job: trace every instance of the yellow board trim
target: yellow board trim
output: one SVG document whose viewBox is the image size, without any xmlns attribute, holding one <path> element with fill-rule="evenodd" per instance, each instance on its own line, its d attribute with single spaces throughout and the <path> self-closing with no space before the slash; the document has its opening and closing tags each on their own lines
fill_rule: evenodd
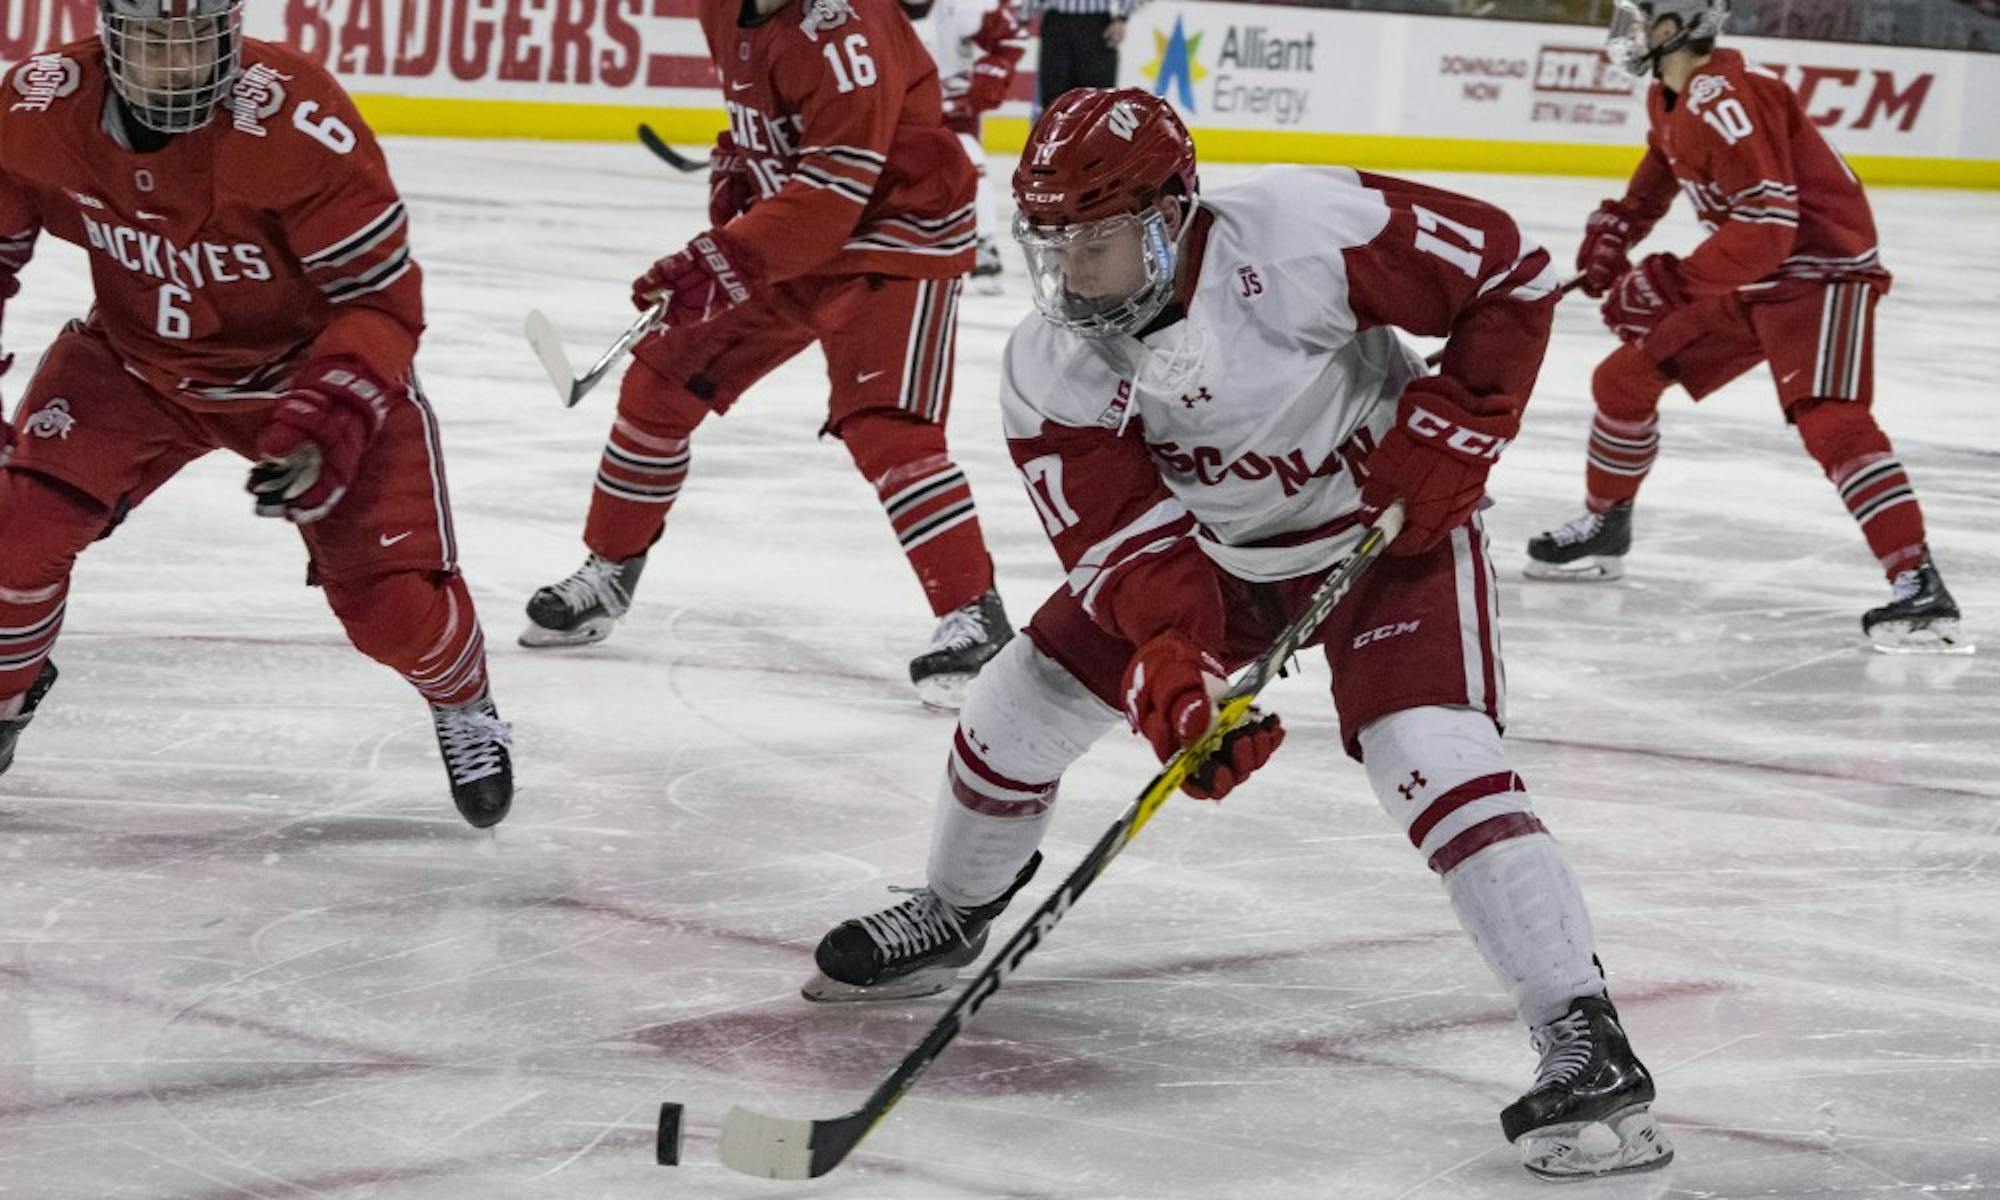
<svg viewBox="0 0 2000 1200">
<path fill-rule="evenodd" d="M 1192 130 L 1205 161 L 1323 163 L 1384 170 L 1444 170 L 1615 177 L 1628 177 L 1640 158 L 1640 147 L 1386 135 L 1198 128 Z M 726 121 L 720 109 L 672 108 L 494 100 L 445 99 L 363 94 L 355 97 L 364 116 L 380 134 L 622 141 L 631 138 L 638 123 L 647 122 L 665 139 L 695 154 L 704 153 Z M 2000 189 L 2000 161 L 1890 156 L 1855 156 L 1848 161 L 1870 185 Z M 1025 142 L 1028 122 L 1020 118 L 990 118 L 985 125 L 985 143 L 996 152 L 1018 151 Z"/>
</svg>

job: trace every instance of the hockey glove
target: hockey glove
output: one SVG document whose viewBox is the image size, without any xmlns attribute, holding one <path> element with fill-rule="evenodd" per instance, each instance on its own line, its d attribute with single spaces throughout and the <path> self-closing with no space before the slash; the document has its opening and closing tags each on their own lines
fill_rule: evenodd
<svg viewBox="0 0 2000 1200">
<path fill-rule="evenodd" d="M 18 293 L 20 284 L 12 271 L 0 271 L 0 322 L 4 321 L 5 302 Z M 0 377 L 4 377 L 15 361 L 13 355 L 0 350 Z M 4 404 L 0 404 L 0 424 L 4 424 L 5 411 Z"/>
<path fill-rule="evenodd" d="M 710 156 L 709 193 L 708 213 L 712 225 L 720 227 L 749 209 L 757 197 L 757 191 L 746 159 L 729 131 L 720 132 Z"/>
<path fill-rule="evenodd" d="M 1180 630 L 1167 630 L 1140 646 L 1127 668 L 1124 683 L 1125 713 L 1133 728 L 1148 739 L 1158 758 L 1163 762 L 1207 733 L 1215 718 L 1215 700 L 1225 689 L 1223 665 L 1212 655 L 1200 649 Z M 1181 785 L 1184 792 L 1197 798 L 1219 800 L 1266 762 L 1283 739 L 1284 732 L 1277 716 L 1253 716 L 1248 722 L 1231 731 L 1213 756 Z"/>
<path fill-rule="evenodd" d="M 1629 344 L 1639 343 L 1669 314 L 1687 304 L 1688 299 L 1680 282 L 1676 256 L 1665 253 L 1650 255 L 1620 278 L 1604 301 L 1601 310 L 1604 322 L 1621 340 Z"/>
<path fill-rule="evenodd" d="M 1366 463 L 1367 477 L 1361 495 L 1363 518 L 1370 524 L 1399 497 L 1405 505 L 1405 525 L 1387 552 L 1393 555 L 1415 555 L 1430 551 L 1472 516 L 1484 494 L 1486 479 L 1501 452 L 1519 432 L 1521 405 L 1505 395 L 1478 396 L 1449 376 L 1427 376 L 1409 382 L 1399 400 L 1396 421 Z"/>
<path fill-rule="evenodd" d="M 632 297 L 635 307 L 646 311 L 664 296 L 667 305 L 661 322 L 670 328 L 704 323 L 751 299 L 763 282 L 763 261 L 746 243 L 721 229 L 712 229 L 695 237 L 684 250 L 657 262 L 633 283 Z"/>
<path fill-rule="evenodd" d="M 1629 208 L 1618 200 L 1606 200 L 1587 219 L 1585 234 L 1577 254 L 1576 267 L 1582 275 L 1581 291 L 1593 298 L 1602 297 L 1631 267 L 1628 257 L 1629 250 L 1639 239 L 1637 225 Z"/>
<path fill-rule="evenodd" d="M 355 480 L 364 452 L 385 421 L 392 389 L 361 361 L 348 355 L 308 363 L 267 419 L 255 446 L 259 461 L 251 472 L 246 489 L 256 497 L 255 510 L 258 516 L 279 517 L 304 526 L 322 518 L 337 505 Z"/>
</svg>

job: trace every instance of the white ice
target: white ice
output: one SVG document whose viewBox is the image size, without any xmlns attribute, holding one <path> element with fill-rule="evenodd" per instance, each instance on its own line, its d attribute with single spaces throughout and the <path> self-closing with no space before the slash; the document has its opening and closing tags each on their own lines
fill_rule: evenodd
<svg viewBox="0 0 2000 1200">
<path fill-rule="evenodd" d="M 519 801 L 496 837 L 464 828 L 450 806 L 423 704 L 402 682 L 347 647 L 285 526 L 252 518 L 237 460 L 201 461 L 82 559 L 58 659 L 64 672 L 0 793 L 0 1195 L 31 1200 L 624 1197 L 1524 1197 L 1549 1190 L 1520 1172 L 1496 1118 L 1532 1075 L 1533 1055 L 1432 879 L 1339 750 L 1321 664 L 1270 694 L 1294 734 L 1272 767 L 1221 807 L 1172 802 L 901 1105 L 832 1176 L 806 1187 L 736 1177 L 714 1159 L 720 1116 L 739 1101 L 785 1116 L 832 1116 L 857 1106 L 943 1007 L 810 1007 L 797 996 L 819 934 L 919 880 L 949 720 L 914 704 L 903 673 L 932 624 L 872 495 L 836 444 L 815 441 L 825 384 L 809 352 L 698 434 L 693 472 L 630 617 L 603 646 L 558 654 L 514 647 L 524 598 L 580 562 L 579 529 L 615 389 L 564 412 L 518 333 L 527 307 L 548 308 L 584 362 L 627 321 L 626 280 L 700 226 L 707 192 L 631 147 L 399 141 L 390 146 L 429 281 L 430 329 L 419 361 L 444 423 L 465 566 L 489 631 L 499 704 L 515 724 Z M 1514 756 L 1587 888 L 1614 994 L 1661 1088 L 1657 1111 L 1680 1149 L 1667 1171 L 1576 1189 L 1588 1198 L 2000 1195 L 2000 656 L 1889 658 L 1863 647 L 1856 618 L 1887 591 L 1851 520 L 1778 415 L 1762 370 L 1696 408 L 1675 393 L 1622 586 L 1527 585 L 1517 577 L 1525 538 L 1578 511 L 1591 368 L 1612 343 L 1586 301 L 1566 303 L 1525 435 L 1496 475 L 1490 525 L 1503 571 Z M 2000 418 L 2000 203 L 1992 194 L 1877 190 L 1874 199 L 1897 288 L 1881 308 L 1878 409 L 1918 484 L 1940 563 L 1974 634 L 2000 647 Z M 997 353 L 1027 301 L 1015 257 L 1005 296 L 964 301 L 953 429 L 1017 620 L 1059 583 L 1055 561 L 1007 463 L 994 416 Z M 1138 739 L 1118 734 L 1071 773 L 1029 911 L 1152 771 Z M 6 315 L 16 397 L 41 346 L 88 302 L 79 253 L 46 244 Z M 1438 177 L 1508 207 L 1564 260 L 1608 180 Z M 687 1105 L 686 1163 L 653 1166 L 651 1117 L 662 1099 Z M 1686 248 L 1696 230 L 1677 216 L 1662 244 Z"/>
</svg>

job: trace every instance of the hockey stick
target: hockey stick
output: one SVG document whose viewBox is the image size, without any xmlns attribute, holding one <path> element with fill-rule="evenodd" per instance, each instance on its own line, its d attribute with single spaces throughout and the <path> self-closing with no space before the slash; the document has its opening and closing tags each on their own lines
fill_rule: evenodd
<svg viewBox="0 0 2000 1200">
<path fill-rule="evenodd" d="M 661 160 L 677 170 L 689 173 L 707 170 L 711 163 L 706 159 L 693 159 L 683 154 L 664 141 L 648 124 L 640 123 L 637 127 L 637 136 L 649 151 Z"/>
<path fill-rule="evenodd" d="M 1176 753 L 1042 905 L 1028 918 L 885 1081 L 852 1113 L 826 1120 L 794 1119 L 766 1115 L 739 1105 L 728 1110 L 722 1128 L 719 1154 L 725 1165 L 746 1175 L 800 1181 L 832 1171 L 885 1116 L 1028 955 L 1045 938 L 1172 793 L 1218 749 L 1225 733 L 1243 722 L 1255 698 L 1400 531 L 1404 515 L 1400 501 L 1387 509 L 1345 562 L 1317 588 L 1306 608 L 1224 694 L 1215 725 L 1202 739 Z M 663 1104 L 659 1145 L 669 1145 L 669 1133 L 678 1130 L 679 1105 Z"/>
<path fill-rule="evenodd" d="M 575 374 L 570 359 L 549 319 L 539 310 L 530 310 L 525 319 L 524 334 L 566 407 L 574 407 L 647 332 L 664 314 L 666 301 L 662 299 L 636 319 L 581 377 Z"/>
<path fill-rule="evenodd" d="M 1585 275 L 1580 273 L 1563 281 L 1554 291 L 1555 298 L 1559 301 L 1584 282 Z M 1425 357 L 1425 364 L 1430 367 L 1436 367 L 1442 362 L 1446 347 L 1442 346 Z"/>
</svg>

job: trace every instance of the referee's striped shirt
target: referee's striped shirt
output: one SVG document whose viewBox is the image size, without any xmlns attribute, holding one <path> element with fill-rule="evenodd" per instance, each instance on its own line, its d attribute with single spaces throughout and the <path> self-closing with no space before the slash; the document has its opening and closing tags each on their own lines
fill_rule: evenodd
<svg viewBox="0 0 2000 1200">
<path fill-rule="evenodd" d="M 1135 0 L 1031 0 L 1032 11 L 1043 13 L 1051 12 L 1078 15 L 1107 13 L 1116 20 L 1123 21 L 1129 18 L 1135 5 Z"/>
</svg>

